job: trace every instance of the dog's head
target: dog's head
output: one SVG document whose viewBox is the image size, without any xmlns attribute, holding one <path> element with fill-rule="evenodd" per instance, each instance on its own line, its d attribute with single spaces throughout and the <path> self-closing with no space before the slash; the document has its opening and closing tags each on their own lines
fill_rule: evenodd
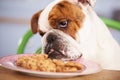
<svg viewBox="0 0 120 80">
<path fill-rule="evenodd" d="M 75 59 L 79 58 L 82 54 L 80 48 L 79 44 L 80 42 L 80 31 L 82 27 L 84 27 L 85 22 L 86 24 L 86 15 L 84 10 L 86 10 L 85 8 L 88 6 L 93 6 L 92 0 L 55 0 L 55 1 L 51 3 L 44 9 L 38 12 L 34 15 L 33 16 L 31 22 L 31 28 L 33 33 L 35 33 L 39 32 L 42 37 L 42 53 L 44 53 L 48 54 L 50 58 L 64 59 L 68 60 Z M 84 32 L 83 30 L 82 32 Z"/>
</svg>

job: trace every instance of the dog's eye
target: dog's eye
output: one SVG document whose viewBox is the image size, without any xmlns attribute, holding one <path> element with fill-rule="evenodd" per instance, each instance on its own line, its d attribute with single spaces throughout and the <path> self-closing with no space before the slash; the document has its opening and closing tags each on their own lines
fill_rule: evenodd
<svg viewBox="0 0 120 80">
<path fill-rule="evenodd" d="M 63 20 L 59 22 L 59 27 L 63 28 L 66 27 L 67 27 L 68 23 L 68 21 L 67 20 Z"/>
</svg>

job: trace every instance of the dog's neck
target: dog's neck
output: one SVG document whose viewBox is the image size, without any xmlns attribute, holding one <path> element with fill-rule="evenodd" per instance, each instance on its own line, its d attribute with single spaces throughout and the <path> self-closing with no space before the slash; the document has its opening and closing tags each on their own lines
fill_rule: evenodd
<svg viewBox="0 0 120 80">
<path fill-rule="evenodd" d="M 90 7 L 86 7 L 88 8 L 83 8 L 83 11 L 85 15 L 85 18 L 84 23 L 82 27 L 79 31 L 78 33 L 79 35 L 79 42 L 81 51 L 83 54 L 84 52 L 83 57 L 88 59 L 88 57 L 92 58 L 91 57 L 95 58 L 95 53 L 97 53 L 97 44 L 98 46 L 96 35 L 97 37 L 95 27 L 97 27 L 97 26 L 94 21 L 95 21 L 97 16 L 93 16 L 96 15 L 92 8 Z"/>
<path fill-rule="evenodd" d="M 96 62 L 100 63 L 103 68 L 106 69 L 119 69 L 119 65 L 117 66 L 115 65 L 119 63 L 120 54 L 119 56 L 120 51 L 120 47 L 118 43 L 114 40 L 111 34 L 104 23 L 102 21 L 97 15 L 91 7 L 88 7 L 86 11 L 85 12 L 86 16 L 84 24 L 80 31 L 78 32 L 80 36 L 80 43 L 79 41 L 81 52 L 83 52 L 83 57 Z"/>
</svg>

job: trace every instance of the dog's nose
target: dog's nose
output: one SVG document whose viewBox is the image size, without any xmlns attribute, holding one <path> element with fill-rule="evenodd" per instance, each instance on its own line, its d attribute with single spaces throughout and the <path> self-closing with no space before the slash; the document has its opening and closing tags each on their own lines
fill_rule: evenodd
<svg viewBox="0 0 120 80">
<path fill-rule="evenodd" d="M 51 33 L 49 34 L 48 35 L 46 39 L 48 43 L 52 43 L 56 41 L 58 37 L 57 36 L 56 34 Z"/>
</svg>

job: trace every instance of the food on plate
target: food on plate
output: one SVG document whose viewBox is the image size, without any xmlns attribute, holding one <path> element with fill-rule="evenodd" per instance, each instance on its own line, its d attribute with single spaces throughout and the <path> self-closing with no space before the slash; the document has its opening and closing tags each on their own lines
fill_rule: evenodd
<svg viewBox="0 0 120 80">
<path fill-rule="evenodd" d="M 52 72 L 72 72 L 80 70 L 83 70 L 84 66 L 82 64 L 71 61 L 65 61 L 67 62 L 60 60 L 56 59 L 52 59 L 48 58 L 48 55 L 44 54 L 34 54 L 30 56 L 22 56 L 17 59 L 16 64 L 16 65 L 27 69 L 39 71 Z"/>
</svg>

